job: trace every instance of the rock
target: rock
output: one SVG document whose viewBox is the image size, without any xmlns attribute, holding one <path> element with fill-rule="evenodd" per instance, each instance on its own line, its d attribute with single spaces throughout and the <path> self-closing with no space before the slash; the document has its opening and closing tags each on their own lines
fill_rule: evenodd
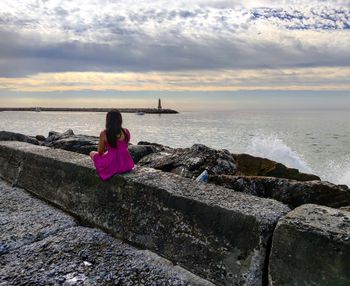
<svg viewBox="0 0 350 286">
<path fill-rule="evenodd" d="M 98 137 L 83 135 L 75 135 L 73 130 L 69 129 L 63 133 L 59 133 L 54 131 L 50 131 L 48 136 L 45 140 L 42 145 L 49 147 L 57 148 L 65 150 L 84 154 L 88 155 L 92 151 L 97 151 L 98 141 Z"/>
<path fill-rule="evenodd" d="M 150 167 L 164 171 L 175 173 L 182 176 L 190 178 L 195 178 L 207 169 L 209 175 L 233 175 L 256 176 L 266 176 L 291 179 L 301 181 L 320 180 L 319 176 L 301 173 L 296 169 L 286 167 L 282 164 L 263 158 L 256 157 L 245 154 L 231 154 L 226 150 L 216 150 L 200 144 L 196 144 L 189 148 L 180 148 L 176 149 L 156 143 L 151 143 L 142 141 L 135 145 L 130 145 L 129 150 L 135 162 L 142 166 Z M 69 129 L 63 133 L 50 131 L 47 138 L 38 134 L 36 139 L 20 134 L 2 131 L 3 135 L 0 134 L 0 140 L 13 140 L 26 142 L 38 145 L 38 144 L 46 146 L 84 154 L 88 155 L 92 151 L 97 151 L 98 143 L 98 137 L 82 135 L 75 135 L 73 130 Z"/>
<path fill-rule="evenodd" d="M 206 169 L 208 170 L 209 176 L 214 175 L 233 175 L 256 176 L 265 176 L 292 179 L 302 181 L 321 180 L 318 176 L 310 174 L 301 173 L 297 169 L 289 168 L 280 163 L 268 159 L 256 157 L 246 154 L 231 154 L 226 150 L 215 150 L 200 144 L 195 144 L 190 148 L 180 149 L 174 149 L 154 143 L 144 142 L 139 142 L 139 144 L 155 146 L 156 151 L 150 155 L 143 158 L 139 163 L 140 165 L 150 167 L 164 171 L 176 173 L 185 177 L 194 178 Z"/>
<path fill-rule="evenodd" d="M 97 175 L 90 158 L 81 154 L 18 142 L 0 142 L 0 176 L 21 187 L 26 188 L 40 197 L 57 205 L 64 210 L 93 225 L 99 226 L 114 235 L 141 247 L 153 251 L 162 256 L 187 269 L 193 273 L 218 285 L 262 285 L 271 236 L 278 220 L 290 210 L 287 206 L 274 200 L 256 197 L 209 184 L 201 184 L 189 179 L 170 173 L 163 172 L 150 168 L 139 167 L 131 173 L 114 176 L 110 181 L 102 182 Z M 88 260 L 84 256 L 83 261 Z"/>
<path fill-rule="evenodd" d="M 36 135 L 35 138 L 39 141 L 45 141 L 46 140 L 45 136 L 41 135 Z"/>
<path fill-rule="evenodd" d="M 23 134 L 6 131 L 0 131 L 0 141 L 17 141 L 24 142 L 36 145 L 39 145 L 39 143 L 37 139 L 30 136 L 23 135 Z"/>
<path fill-rule="evenodd" d="M 143 158 L 139 163 L 141 166 L 145 166 L 168 172 L 170 172 L 190 178 L 196 178 L 206 169 L 210 177 L 211 175 L 226 174 L 235 174 L 237 170 L 236 163 L 230 153 L 225 150 L 216 150 L 200 144 L 194 144 L 191 148 L 175 149 L 172 151 L 160 152 L 151 154 Z"/>
<path fill-rule="evenodd" d="M 298 207 L 303 204 L 318 204 L 337 208 L 349 205 L 350 203 L 350 191 L 345 185 L 337 185 L 322 181 L 314 181 L 300 182 L 298 181 L 271 177 L 235 176 L 220 175 L 209 177 L 209 183 L 212 183 L 241 192 L 261 197 L 272 198 L 288 205 L 292 208 Z"/>
<path fill-rule="evenodd" d="M 264 158 L 256 157 L 246 154 L 234 154 L 233 156 L 237 164 L 238 170 L 241 175 L 250 176 L 262 176 L 282 178 L 291 179 L 300 181 L 304 181 L 321 180 L 318 176 L 310 174 L 301 173 L 296 169 L 287 167 L 280 163 Z"/>
<path fill-rule="evenodd" d="M 151 145 L 129 145 L 128 149 L 133 159 L 135 164 L 136 164 L 144 157 L 152 153 L 157 152 L 157 148 L 155 146 Z"/>
<path fill-rule="evenodd" d="M 314 205 L 304 205 L 295 209 L 278 222 L 276 229 L 274 233 L 269 266 L 269 285 L 330 285 L 345 286 L 350 284 L 350 213 L 326 207 Z"/>
<path fill-rule="evenodd" d="M 341 206 L 340 210 L 345 211 L 346 211 L 350 212 L 350 205 L 342 207 Z"/>
</svg>

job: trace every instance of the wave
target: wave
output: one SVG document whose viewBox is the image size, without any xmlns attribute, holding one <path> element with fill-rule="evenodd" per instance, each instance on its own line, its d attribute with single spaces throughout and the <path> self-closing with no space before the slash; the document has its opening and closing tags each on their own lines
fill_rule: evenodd
<svg viewBox="0 0 350 286">
<path fill-rule="evenodd" d="M 304 158 L 291 148 L 275 135 L 266 136 L 258 135 L 253 137 L 246 148 L 246 152 L 254 156 L 263 157 L 279 162 L 291 168 L 295 168 L 302 172 L 315 174 L 321 177 L 321 179 L 337 184 L 344 184 L 350 187 L 350 156 L 346 158 L 341 162 L 337 162 L 333 161 L 327 162 L 322 166 L 317 166 L 313 168 L 308 164 Z"/>
<path fill-rule="evenodd" d="M 320 176 L 323 178 L 322 179 L 338 184 L 344 184 L 350 187 L 350 156 L 349 156 L 342 162 L 338 162 L 332 161 L 328 162 L 322 173 L 324 174 Z"/>
<path fill-rule="evenodd" d="M 262 157 L 270 159 L 281 163 L 289 167 L 298 169 L 303 172 L 312 173 L 313 171 L 310 167 L 297 152 L 293 150 L 288 146 L 280 139 L 275 135 L 266 136 L 262 136 L 258 135 L 253 137 L 250 142 L 247 148 L 246 152 L 254 156 Z"/>
</svg>

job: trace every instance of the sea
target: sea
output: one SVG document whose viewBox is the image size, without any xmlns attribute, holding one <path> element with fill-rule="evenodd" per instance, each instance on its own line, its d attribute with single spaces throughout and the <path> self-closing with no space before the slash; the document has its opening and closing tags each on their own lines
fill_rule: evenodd
<svg viewBox="0 0 350 286">
<path fill-rule="evenodd" d="M 250 110 L 202 111 L 182 111 L 178 114 L 151 114 L 139 115 L 128 113 L 123 113 L 123 126 L 128 128 L 131 133 L 131 142 L 135 144 L 140 141 L 154 142 L 173 147 L 189 147 L 195 144 L 203 144 L 216 149 L 226 149 L 233 153 L 244 153 L 267 158 L 283 163 L 287 166 L 296 168 L 303 172 L 317 174 L 323 179 L 333 183 L 350 185 L 350 110 Z M 82 134 L 98 136 L 105 123 L 105 113 L 71 112 L 17 112 L 8 111 L 0 113 L 0 130 L 12 131 L 30 135 L 47 135 L 50 130 L 62 132 L 71 128 L 75 134 Z"/>
</svg>

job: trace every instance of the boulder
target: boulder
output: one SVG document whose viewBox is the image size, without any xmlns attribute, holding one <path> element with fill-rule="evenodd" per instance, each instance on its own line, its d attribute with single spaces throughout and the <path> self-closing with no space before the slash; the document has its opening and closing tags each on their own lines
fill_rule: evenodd
<svg viewBox="0 0 350 286">
<path fill-rule="evenodd" d="M 236 162 L 237 162 L 238 170 L 241 175 L 252 176 L 262 176 L 282 178 L 291 179 L 299 181 L 304 181 L 321 180 L 318 176 L 311 174 L 307 174 L 299 172 L 298 170 L 293 168 L 289 168 L 282 164 L 268 159 L 264 158 L 257 157 L 246 154 L 234 154 L 233 156 Z"/>
<path fill-rule="evenodd" d="M 41 135 L 36 135 L 35 138 L 39 141 L 45 141 L 46 140 L 45 136 Z"/>
<path fill-rule="evenodd" d="M 231 154 L 225 150 L 216 150 L 200 144 L 196 144 L 189 148 L 168 150 L 164 152 L 163 151 L 151 154 L 143 158 L 139 163 L 140 165 L 154 168 L 160 170 L 173 173 L 190 178 L 194 178 L 201 174 L 206 169 L 209 175 L 226 174 L 235 174 L 237 170 L 236 162 L 234 160 Z"/>
<path fill-rule="evenodd" d="M 136 164 L 144 157 L 152 153 L 157 152 L 157 148 L 155 146 L 151 145 L 130 145 L 129 144 L 128 149 L 133 159 L 135 164 Z"/>
<path fill-rule="evenodd" d="M 92 151 L 96 151 L 98 144 L 98 137 L 93 136 L 81 135 L 75 135 L 72 129 L 68 129 L 66 132 L 62 133 L 51 131 L 50 130 L 49 135 L 42 144 L 43 145 L 49 147 L 57 148 L 65 150 L 84 154 L 88 155 Z"/>
<path fill-rule="evenodd" d="M 261 197 L 272 198 L 288 205 L 292 208 L 298 207 L 303 204 L 318 204 L 337 208 L 350 205 L 350 191 L 348 187 L 343 185 L 337 185 L 323 181 L 313 181 L 301 182 L 293 180 L 269 177 L 247 176 L 237 176 L 220 175 L 209 177 L 209 183 L 215 184 L 241 192 Z"/>
<path fill-rule="evenodd" d="M 143 142 L 139 142 L 139 144 L 153 146 L 157 151 L 139 161 L 139 164 L 143 166 L 152 167 L 163 171 L 175 173 L 187 177 L 192 178 L 196 177 L 205 170 L 209 172 L 209 177 L 212 175 L 232 175 L 255 176 L 264 176 L 291 179 L 301 181 L 321 180 L 318 176 L 310 174 L 301 173 L 296 169 L 287 167 L 280 163 L 267 159 L 253 156 L 246 154 L 231 154 L 226 150 L 216 150 L 200 144 L 194 144 L 191 148 L 175 149 L 155 143 Z"/>
<path fill-rule="evenodd" d="M 322 206 L 314 205 L 302 205 L 289 213 L 278 222 L 273 236 L 273 240 L 269 264 L 269 285 L 273 286 L 276 285 L 330 285 L 345 286 L 350 285 L 350 213 L 348 212 Z"/>
<path fill-rule="evenodd" d="M 39 145 L 39 143 L 37 139 L 30 136 L 25 135 L 18 133 L 6 131 L 0 131 L 0 141 L 17 141 L 24 142 L 36 145 Z"/>
</svg>

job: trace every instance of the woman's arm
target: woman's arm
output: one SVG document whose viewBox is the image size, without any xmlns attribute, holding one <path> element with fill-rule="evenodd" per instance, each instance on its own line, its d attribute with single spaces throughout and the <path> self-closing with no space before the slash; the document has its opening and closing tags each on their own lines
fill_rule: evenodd
<svg viewBox="0 0 350 286">
<path fill-rule="evenodd" d="M 105 150 L 105 142 L 106 136 L 104 131 L 103 130 L 100 134 L 99 138 L 98 149 L 98 153 L 101 155 L 103 155 Z"/>
</svg>

